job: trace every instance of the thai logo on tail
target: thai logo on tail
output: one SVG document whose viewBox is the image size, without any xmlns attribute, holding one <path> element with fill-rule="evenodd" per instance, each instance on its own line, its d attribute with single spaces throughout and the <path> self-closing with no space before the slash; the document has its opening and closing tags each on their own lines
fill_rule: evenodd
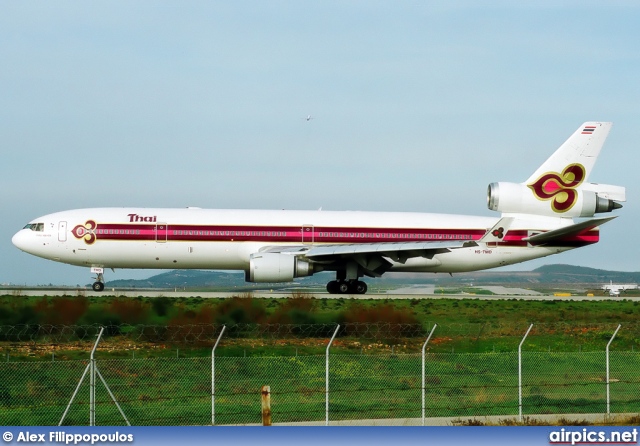
<svg viewBox="0 0 640 446">
<path fill-rule="evenodd" d="M 580 164 L 573 164 L 566 167 L 562 173 L 550 172 L 544 174 L 537 180 L 531 184 L 527 185 L 538 199 L 544 201 L 551 201 L 551 206 L 554 212 L 563 213 L 571 209 L 577 201 L 578 197 L 577 187 L 581 184 L 585 177 L 585 168 Z"/>
<path fill-rule="evenodd" d="M 73 228 L 72 233 L 77 239 L 84 239 L 85 243 L 89 245 L 93 244 L 96 240 L 96 236 L 95 231 L 97 225 L 93 220 L 89 220 L 83 225 L 78 225 Z"/>
</svg>

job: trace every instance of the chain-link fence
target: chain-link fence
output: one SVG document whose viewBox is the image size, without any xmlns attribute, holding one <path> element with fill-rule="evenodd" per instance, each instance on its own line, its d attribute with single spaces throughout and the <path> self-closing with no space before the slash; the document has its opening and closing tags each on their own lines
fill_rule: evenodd
<svg viewBox="0 0 640 446">
<path fill-rule="evenodd" d="M 634 351 L 610 351 L 608 368 L 606 351 L 521 351 L 495 351 L 476 353 L 459 353 L 421 349 L 427 339 L 427 332 L 405 327 L 364 326 L 338 327 L 334 325 L 307 327 L 230 326 L 222 333 L 222 327 L 178 327 L 163 331 L 155 327 L 135 330 L 124 327 L 104 331 L 106 338 L 99 342 L 94 359 L 64 360 L 53 358 L 27 361 L 8 358 L 0 363 L 0 425 L 87 425 L 94 421 L 98 425 L 197 425 L 261 424 L 261 386 L 270 385 L 273 423 L 332 424 L 367 424 L 377 420 L 418 425 L 427 417 L 481 417 L 494 415 L 514 418 L 518 415 L 640 413 L 640 354 Z M 177 352 L 173 357 L 108 357 L 115 347 L 112 339 L 119 337 L 159 345 L 173 338 L 189 339 L 192 344 L 209 344 L 208 356 L 184 358 Z M 77 342 L 89 353 L 98 330 L 85 327 L 81 330 L 47 330 L 46 340 L 32 329 L 26 341 L 33 349 L 66 341 Z M 14 338 L 11 345 L 17 350 L 20 343 Z M 334 343 L 330 345 L 332 334 L 338 334 Z M 17 327 L 12 333 L 27 333 Z M 437 344 L 436 336 L 428 341 Z"/>
</svg>

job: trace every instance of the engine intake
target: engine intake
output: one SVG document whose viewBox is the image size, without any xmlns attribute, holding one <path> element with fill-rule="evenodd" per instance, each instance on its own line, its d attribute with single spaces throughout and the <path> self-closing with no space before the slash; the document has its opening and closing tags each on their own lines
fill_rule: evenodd
<svg viewBox="0 0 640 446">
<path fill-rule="evenodd" d="M 294 255 L 275 253 L 255 253 L 250 256 L 250 261 L 249 270 L 245 272 L 245 280 L 248 282 L 291 282 L 295 278 L 309 276 L 313 274 L 313 265 L 306 261 L 300 259 Z"/>
</svg>

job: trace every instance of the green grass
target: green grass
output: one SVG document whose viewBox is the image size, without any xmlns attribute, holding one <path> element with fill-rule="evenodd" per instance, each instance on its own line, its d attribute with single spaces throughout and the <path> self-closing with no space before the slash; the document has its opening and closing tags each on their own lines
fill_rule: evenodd
<svg viewBox="0 0 640 446">
<path fill-rule="evenodd" d="M 274 422 L 320 421 L 324 419 L 325 387 L 325 356 L 273 357 L 216 357 L 216 424 L 260 424 L 260 390 L 263 385 L 270 385 Z M 97 361 L 98 367 L 131 423 L 135 425 L 211 424 L 211 358 L 156 358 L 141 360 L 106 359 Z M 338 355 L 330 356 L 330 420 L 390 418 L 419 418 L 421 414 L 421 355 Z M 456 417 L 498 415 L 507 417 L 518 415 L 517 357 L 515 353 L 485 353 L 481 354 L 428 354 L 426 358 L 426 417 Z M 604 353 L 529 353 L 523 357 L 523 414 L 605 413 Z M 0 423 L 4 425 L 57 425 L 86 365 L 85 361 L 0 363 Z M 613 353 L 611 357 L 611 413 L 640 413 L 636 372 L 640 366 L 640 353 Z M 125 423 L 100 382 L 97 388 L 97 424 L 102 425 L 121 425 Z M 83 384 L 64 424 L 88 424 L 88 378 Z"/>
<path fill-rule="evenodd" d="M 177 349 L 189 357 L 207 356 L 221 325 L 250 324 L 324 324 L 328 328 L 319 333 L 290 336 L 290 342 L 278 343 L 270 342 L 284 334 L 257 334 L 258 342 L 240 338 L 228 332 L 219 348 L 221 354 L 231 356 L 321 354 L 335 324 L 404 324 L 412 331 L 408 337 L 399 332 L 373 333 L 346 337 L 341 334 L 335 348 L 353 352 L 366 348 L 381 352 L 392 350 L 408 353 L 418 352 L 433 324 L 438 325 L 429 347 L 432 352 L 462 353 L 505 352 L 516 350 L 529 324 L 535 325 L 524 346 L 528 351 L 602 351 L 619 323 L 623 326 L 611 348 L 619 350 L 640 350 L 640 303 L 628 300 L 592 301 L 473 300 L 435 299 L 317 299 L 300 294 L 296 299 L 256 299 L 246 296 L 232 299 L 168 298 L 65 297 L 57 298 L 0 296 L 0 361 L 8 354 L 15 360 L 50 359 L 54 352 L 57 359 L 86 359 L 95 330 L 69 329 L 61 336 L 43 336 L 35 331 L 39 325 L 56 326 L 128 324 L 105 336 L 103 345 L 112 344 L 100 354 L 116 357 L 172 357 Z M 197 336 L 185 329 L 163 339 L 161 332 L 167 327 L 211 326 L 208 332 Z M 132 336 L 139 324 L 154 326 L 158 336 Z M 54 351 L 47 344 L 57 344 Z M 19 330 L 6 327 L 20 325 Z"/>
</svg>

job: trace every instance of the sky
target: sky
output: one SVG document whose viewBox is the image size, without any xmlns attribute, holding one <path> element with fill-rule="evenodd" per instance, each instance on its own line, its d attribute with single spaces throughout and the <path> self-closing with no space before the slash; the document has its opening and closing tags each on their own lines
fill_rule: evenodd
<svg viewBox="0 0 640 446">
<path fill-rule="evenodd" d="M 617 219 L 602 227 L 600 244 L 511 267 L 527 271 L 548 263 L 566 263 L 610 270 L 639 271 L 636 240 L 628 235 L 640 219 L 638 168 L 640 158 L 636 130 L 640 116 L 640 4 L 634 1 L 538 1 L 500 1 L 319 1 L 192 1 L 1 2 L 0 13 L 0 283 L 76 285 L 91 282 L 89 269 L 52 262 L 25 254 L 11 244 L 11 236 L 35 217 L 66 209 L 113 206 L 354 210 L 429 212 L 499 216 L 486 208 L 486 186 L 493 181 L 522 182 L 585 121 L 612 121 L 614 125 L 589 181 L 626 186 L 628 200 Z M 108 270 L 105 280 L 150 277 L 154 271 Z"/>
</svg>

